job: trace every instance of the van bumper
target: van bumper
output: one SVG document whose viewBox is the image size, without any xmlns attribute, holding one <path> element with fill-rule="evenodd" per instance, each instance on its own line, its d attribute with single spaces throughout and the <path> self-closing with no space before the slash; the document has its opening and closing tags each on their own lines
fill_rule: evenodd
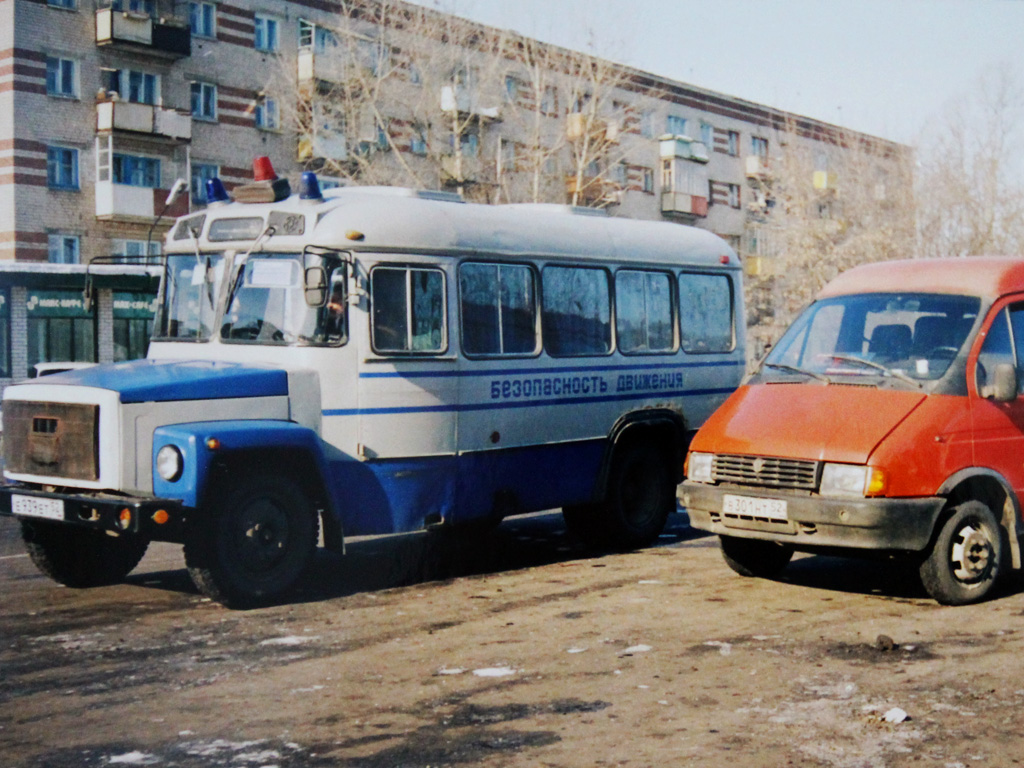
<svg viewBox="0 0 1024 768">
<path fill-rule="evenodd" d="M 678 487 L 678 501 L 688 511 L 691 526 L 714 534 L 776 541 L 798 549 L 841 548 L 922 552 L 929 546 L 936 522 L 947 500 L 940 497 L 841 499 L 789 494 L 773 489 L 756 490 L 723 487 L 686 481 Z M 785 520 L 751 515 L 731 515 L 724 512 L 725 495 L 786 501 Z"/>
</svg>

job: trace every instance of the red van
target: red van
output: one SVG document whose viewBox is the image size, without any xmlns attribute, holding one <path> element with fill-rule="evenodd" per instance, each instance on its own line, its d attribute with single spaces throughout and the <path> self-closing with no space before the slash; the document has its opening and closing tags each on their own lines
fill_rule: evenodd
<svg viewBox="0 0 1024 768">
<path fill-rule="evenodd" d="M 746 382 L 708 420 L 693 439 L 687 459 L 687 478 L 678 491 L 693 526 L 719 535 L 725 562 L 743 576 L 773 576 L 785 568 L 795 551 L 907 558 L 917 564 L 926 591 L 942 604 L 968 604 L 984 599 L 1008 568 L 1021 568 L 1021 493 L 1024 488 L 1024 310 L 1024 259 L 981 258 L 914 260 L 863 265 L 836 277 L 797 319 Z"/>
</svg>

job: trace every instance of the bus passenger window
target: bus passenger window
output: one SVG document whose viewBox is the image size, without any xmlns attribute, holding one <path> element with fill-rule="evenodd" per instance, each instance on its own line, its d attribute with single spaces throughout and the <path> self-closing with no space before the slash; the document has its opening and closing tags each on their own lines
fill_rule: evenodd
<svg viewBox="0 0 1024 768">
<path fill-rule="evenodd" d="M 542 330 L 545 350 L 552 356 L 602 355 L 611 352 L 610 297 L 608 274 L 603 269 L 549 266 L 543 270 L 543 301 Z"/>
<path fill-rule="evenodd" d="M 510 355 L 533 354 L 536 350 L 536 311 L 534 273 L 529 267 L 521 265 L 466 263 L 461 266 L 459 273 L 463 352 L 468 355 Z"/>
<path fill-rule="evenodd" d="M 440 270 L 384 267 L 376 267 L 371 272 L 372 332 L 372 347 L 377 352 L 404 352 L 433 353 L 442 352 L 445 347 L 445 331 L 444 276 Z"/>
<path fill-rule="evenodd" d="M 627 270 L 621 270 L 615 275 L 617 341 L 619 350 L 624 353 L 662 353 L 674 351 L 675 346 L 672 319 L 671 280 L 669 275 L 662 273 Z"/>
<path fill-rule="evenodd" d="M 731 351 L 734 346 L 733 319 L 732 314 L 733 303 L 731 283 L 726 275 L 683 273 L 679 276 L 680 313 L 683 350 L 687 352 L 702 353 Z"/>
</svg>

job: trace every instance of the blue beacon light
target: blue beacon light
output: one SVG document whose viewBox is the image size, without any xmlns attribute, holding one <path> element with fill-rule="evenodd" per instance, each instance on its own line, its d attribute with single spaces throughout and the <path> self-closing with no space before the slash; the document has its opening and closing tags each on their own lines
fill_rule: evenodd
<svg viewBox="0 0 1024 768">
<path fill-rule="evenodd" d="M 305 200 L 317 200 L 322 199 L 322 195 L 315 172 L 307 171 L 301 174 L 299 189 L 299 198 Z"/>
<path fill-rule="evenodd" d="M 206 195 L 208 203 L 221 203 L 230 201 L 229 196 L 224 187 L 222 181 L 217 177 L 206 179 Z"/>
</svg>

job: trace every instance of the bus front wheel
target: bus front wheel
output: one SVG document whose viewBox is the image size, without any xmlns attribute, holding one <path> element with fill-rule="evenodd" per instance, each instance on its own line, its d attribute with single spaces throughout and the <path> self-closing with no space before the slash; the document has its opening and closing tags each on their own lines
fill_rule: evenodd
<svg viewBox="0 0 1024 768">
<path fill-rule="evenodd" d="M 229 607 L 249 607 L 267 603 L 280 597 L 292 587 L 312 563 L 319 534 L 319 518 L 313 504 L 300 486 L 287 477 L 246 477 L 216 496 L 214 502 L 197 513 L 200 517 L 186 538 L 185 559 L 191 578 L 203 594 Z"/>
</svg>

